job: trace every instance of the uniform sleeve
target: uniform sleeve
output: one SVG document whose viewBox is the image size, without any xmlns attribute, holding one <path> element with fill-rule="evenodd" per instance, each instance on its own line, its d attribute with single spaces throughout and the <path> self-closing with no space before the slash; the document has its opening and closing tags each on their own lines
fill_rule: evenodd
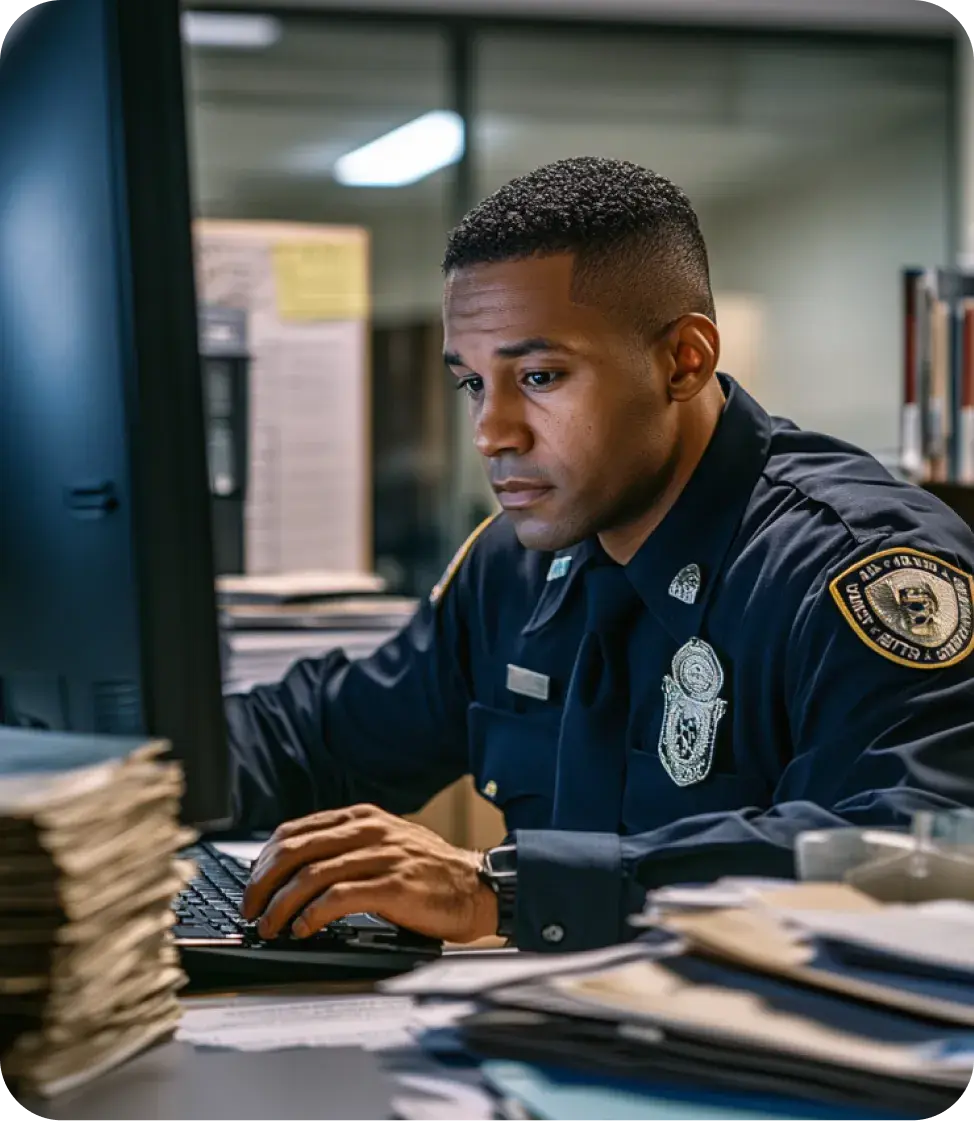
<svg viewBox="0 0 974 1121">
<path fill-rule="evenodd" d="M 464 581 L 458 578 L 435 605 L 426 602 L 406 628 L 367 659 L 351 661 L 340 651 L 295 664 L 281 682 L 226 699 L 236 824 L 247 829 L 269 829 L 290 818 L 358 802 L 373 802 L 394 813 L 411 813 L 468 769 L 466 719 L 469 693 Z"/>
<path fill-rule="evenodd" d="M 686 818 L 647 833 L 631 836 L 525 831 L 517 833 L 519 874 L 518 944 L 526 949 L 584 949 L 630 937 L 625 916 L 640 907 L 644 890 L 674 882 L 708 881 L 724 875 L 793 876 L 793 845 L 801 831 L 844 826 L 907 827 L 915 811 L 974 807 L 974 662 L 970 642 L 946 649 L 946 661 L 958 652 L 963 655 L 944 667 L 918 668 L 881 653 L 840 609 L 828 586 L 845 565 L 867 558 L 853 555 L 823 577 L 809 592 L 785 639 L 784 699 L 790 726 L 790 758 L 782 773 L 769 809 L 751 808 Z M 968 573 L 971 563 L 956 552 L 930 546 L 929 553 Z M 897 542 L 886 542 L 880 552 L 896 552 Z M 916 551 L 915 541 L 903 549 Z"/>
</svg>

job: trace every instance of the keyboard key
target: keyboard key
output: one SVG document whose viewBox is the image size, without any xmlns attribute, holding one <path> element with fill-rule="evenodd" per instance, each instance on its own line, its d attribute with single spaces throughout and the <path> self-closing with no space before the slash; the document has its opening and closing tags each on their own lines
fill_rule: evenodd
<svg viewBox="0 0 974 1121">
<path fill-rule="evenodd" d="M 173 928 L 173 933 L 177 939 L 211 939 L 220 937 L 220 933 L 207 926 L 185 925 L 179 924 Z"/>
</svg>

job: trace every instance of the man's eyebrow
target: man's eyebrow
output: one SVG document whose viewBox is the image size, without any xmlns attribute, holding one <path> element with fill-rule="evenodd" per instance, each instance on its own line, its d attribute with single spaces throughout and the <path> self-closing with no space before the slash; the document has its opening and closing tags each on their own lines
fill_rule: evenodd
<svg viewBox="0 0 974 1121">
<path fill-rule="evenodd" d="M 534 337 L 501 346 L 494 351 L 495 357 L 503 359 L 516 359 L 540 352 L 565 351 L 571 349 L 565 345 L 543 337 Z M 462 357 L 456 352 L 448 351 L 443 354 L 445 365 L 453 367 L 466 367 Z"/>
<path fill-rule="evenodd" d="M 496 358 L 515 359 L 539 352 L 564 351 L 569 348 L 548 338 L 540 337 L 533 337 L 511 344 L 499 347 L 495 351 Z"/>
</svg>

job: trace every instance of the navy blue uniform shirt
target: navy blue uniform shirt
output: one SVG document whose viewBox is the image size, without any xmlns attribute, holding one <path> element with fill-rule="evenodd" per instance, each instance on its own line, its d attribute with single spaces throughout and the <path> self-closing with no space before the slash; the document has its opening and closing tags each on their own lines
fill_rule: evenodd
<svg viewBox="0 0 974 1121">
<path fill-rule="evenodd" d="M 794 838 L 802 830 L 843 825 L 904 826 L 916 810 L 974 805 L 974 668 L 971 599 L 974 535 L 958 517 L 926 492 L 893 479 L 873 458 L 853 447 L 771 417 L 731 379 L 722 379 L 727 401 L 713 440 L 677 504 L 624 569 L 611 563 L 594 539 L 554 555 L 524 549 L 506 516 L 495 517 L 459 554 L 439 587 L 403 631 L 368 659 L 350 663 L 340 652 L 296 664 L 282 682 L 227 700 L 239 822 L 261 828 L 323 808 L 370 800 L 396 813 L 414 812 L 443 787 L 469 771 L 481 792 L 501 808 L 518 847 L 517 943 L 524 948 L 582 949 L 619 940 L 648 886 L 735 874 L 792 875 Z M 616 604 L 600 633 L 597 614 L 612 599 Z"/>
</svg>

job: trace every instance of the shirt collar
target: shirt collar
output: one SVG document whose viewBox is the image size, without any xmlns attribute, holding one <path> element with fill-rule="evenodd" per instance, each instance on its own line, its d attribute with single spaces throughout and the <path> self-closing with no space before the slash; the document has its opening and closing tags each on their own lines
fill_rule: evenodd
<svg viewBox="0 0 974 1121">
<path fill-rule="evenodd" d="M 548 623 L 558 612 L 589 561 L 597 554 L 601 552 L 601 548 L 596 538 L 584 540 L 571 547 L 553 554 L 552 565 L 561 560 L 569 560 L 568 570 L 562 575 L 555 576 L 556 569 L 549 568 L 549 576 L 533 613 L 521 633 L 526 635 L 538 630 Z"/>
<path fill-rule="evenodd" d="M 767 462 L 771 438 L 771 417 L 732 378 L 718 375 L 726 400 L 717 428 L 696 470 L 671 510 L 626 566 L 627 574 L 644 603 L 676 641 L 681 643 L 698 634 L 707 603 L 756 484 Z M 699 567 L 702 580 L 694 601 L 690 604 L 670 594 L 672 580 L 691 564 Z"/>
</svg>

